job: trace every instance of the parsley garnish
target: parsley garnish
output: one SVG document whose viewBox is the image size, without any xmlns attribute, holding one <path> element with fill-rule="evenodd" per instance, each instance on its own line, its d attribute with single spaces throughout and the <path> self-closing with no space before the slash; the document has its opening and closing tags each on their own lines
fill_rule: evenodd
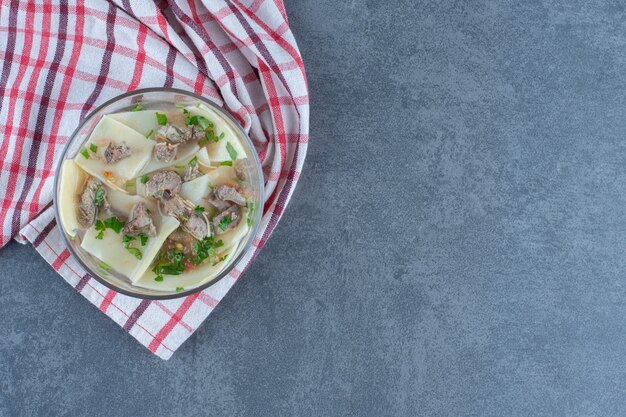
<svg viewBox="0 0 626 417">
<path fill-rule="evenodd" d="M 111 269 L 111 267 L 109 265 L 102 261 L 100 261 L 99 266 L 103 269 L 107 271 Z"/>
<path fill-rule="evenodd" d="M 176 287 L 176 292 L 180 292 L 184 291 L 184 288 L 182 287 Z"/>
<path fill-rule="evenodd" d="M 220 221 L 218 225 L 218 227 L 221 229 L 219 230 L 225 231 L 232 222 L 232 218 L 229 216 L 224 216 Z"/>
<path fill-rule="evenodd" d="M 146 184 L 149 180 L 150 179 L 148 175 L 142 175 L 144 176 L 140 177 L 140 181 L 142 184 Z"/>
<path fill-rule="evenodd" d="M 135 238 L 131 236 L 125 235 L 124 235 L 122 240 L 123 244 L 123 245 L 127 250 L 130 253 L 135 256 L 138 260 L 142 260 L 142 252 L 138 249 L 130 246 L 130 242 L 132 242 Z"/>
<path fill-rule="evenodd" d="M 166 125 L 167 123 L 167 116 L 164 114 L 157 112 L 155 112 L 157 119 L 159 125 Z"/>
<path fill-rule="evenodd" d="M 205 211 L 205 208 L 201 206 L 198 206 L 198 205 L 193 209 L 197 212 L 201 213 Z"/>
<path fill-rule="evenodd" d="M 113 230 L 117 233 L 121 231 L 125 224 L 125 222 L 119 220 L 117 217 L 114 216 L 107 219 L 103 222 L 104 226 Z"/>
<path fill-rule="evenodd" d="M 188 163 L 189 166 L 191 167 L 195 167 L 197 164 L 197 156 L 194 156 Z"/>
<path fill-rule="evenodd" d="M 95 239 L 102 240 L 104 236 L 104 232 L 106 228 L 106 227 L 102 221 L 100 220 L 96 220 L 95 225 L 95 230 L 100 232 L 95 236 Z"/>
<path fill-rule="evenodd" d="M 226 150 L 227 150 L 232 160 L 236 160 L 237 158 L 237 152 L 231 144 L 230 142 L 227 142 L 226 146 Z"/>
<path fill-rule="evenodd" d="M 95 193 L 94 196 L 94 201 L 95 205 L 99 207 L 103 205 L 104 201 L 104 197 L 105 191 L 103 188 L 98 188 Z"/>
<path fill-rule="evenodd" d="M 249 226 L 251 226 L 252 222 L 252 218 L 254 211 L 254 203 L 250 202 L 248 202 L 247 207 L 248 205 L 247 224 Z"/>
<path fill-rule="evenodd" d="M 143 106 L 141 104 L 137 104 L 131 111 L 135 112 L 138 111 L 143 110 Z"/>
<path fill-rule="evenodd" d="M 193 250 L 196 256 L 197 257 L 191 260 L 195 265 L 199 265 L 206 259 L 210 256 L 216 256 L 215 248 L 216 249 L 224 245 L 222 240 L 215 242 L 213 237 L 209 236 L 200 241 L 193 244 Z"/>
<path fill-rule="evenodd" d="M 177 103 L 175 103 L 175 107 L 179 109 L 185 109 L 185 106 L 181 104 Z"/>
<path fill-rule="evenodd" d="M 158 282 L 162 282 L 164 279 L 162 275 L 157 275 L 159 276 L 156 276 L 154 280 Z"/>
<path fill-rule="evenodd" d="M 233 164 L 233 162 L 231 161 L 224 161 L 220 162 L 220 165 L 223 166 L 232 166 Z"/>
<path fill-rule="evenodd" d="M 81 155 L 87 159 L 91 158 L 90 157 L 88 150 L 86 148 L 82 148 L 80 151 Z"/>
<path fill-rule="evenodd" d="M 155 130 L 150 130 L 146 135 L 145 134 L 146 138 L 150 139 L 154 131 Z"/>
<path fill-rule="evenodd" d="M 94 153 L 96 153 L 98 149 L 98 148 L 95 144 L 91 143 L 93 144 L 90 144 L 90 150 Z"/>
<path fill-rule="evenodd" d="M 146 245 L 148 241 L 148 236 L 143 233 L 139 233 L 140 243 L 141 241 L 141 246 L 146 246 Z"/>
<path fill-rule="evenodd" d="M 228 256 L 228 254 L 226 254 L 220 258 L 216 261 L 211 264 L 212 266 L 216 266 L 219 263 L 225 260 Z"/>
</svg>

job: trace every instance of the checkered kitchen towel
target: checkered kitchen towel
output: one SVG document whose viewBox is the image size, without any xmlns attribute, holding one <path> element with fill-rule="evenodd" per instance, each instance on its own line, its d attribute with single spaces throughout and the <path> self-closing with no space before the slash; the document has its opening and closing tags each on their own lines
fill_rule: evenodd
<svg viewBox="0 0 626 417">
<path fill-rule="evenodd" d="M 302 60 L 290 29 L 282 0 L 174 0 L 166 1 L 96 0 L 58 1 L 0 0 L 0 195 L 1 247 L 13 238 L 23 242 L 29 241 L 67 282 L 155 354 L 166 360 L 197 329 L 233 285 L 264 244 L 279 220 L 296 184 L 306 153 L 308 138 L 308 93 Z M 72 131 L 92 108 L 126 91 L 155 86 L 175 87 L 193 91 L 220 103 L 238 119 L 253 139 L 264 167 L 267 197 L 262 224 L 251 251 L 239 262 L 229 276 L 201 293 L 172 301 L 147 301 L 124 296 L 106 288 L 90 277 L 64 248 L 51 206 L 54 170 L 62 149 Z"/>
</svg>

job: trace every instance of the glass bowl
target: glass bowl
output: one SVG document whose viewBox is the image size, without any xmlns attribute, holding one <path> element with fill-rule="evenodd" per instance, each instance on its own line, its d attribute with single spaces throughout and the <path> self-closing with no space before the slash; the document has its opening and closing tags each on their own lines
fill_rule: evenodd
<svg viewBox="0 0 626 417">
<path fill-rule="evenodd" d="M 94 110 L 83 120 L 71 136 L 61 155 L 61 159 L 57 164 L 53 198 L 56 220 L 68 250 L 94 278 L 104 285 L 122 294 L 144 299 L 170 299 L 188 296 L 209 287 L 228 274 L 251 247 L 260 223 L 264 198 L 264 184 L 261 166 L 257 153 L 251 140 L 237 121 L 219 105 L 194 93 L 172 88 L 148 88 L 128 92 L 111 99 Z M 135 286 L 124 276 L 113 271 L 107 271 L 101 268 L 97 259 L 82 249 L 78 238 L 72 238 L 67 234 L 59 213 L 58 198 L 60 184 L 63 179 L 61 168 L 65 160 L 74 158 L 88 139 L 92 131 L 103 115 L 132 110 L 138 103 L 147 108 L 163 103 L 174 103 L 184 105 L 194 105 L 199 101 L 221 115 L 238 136 L 248 158 L 250 169 L 250 185 L 253 190 L 252 200 L 257 208 L 253 213 L 252 224 L 233 255 L 228 257 L 228 265 L 212 279 L 194 288 L 190 288 L 180 292 L 158 291 Z"/>
</svg>

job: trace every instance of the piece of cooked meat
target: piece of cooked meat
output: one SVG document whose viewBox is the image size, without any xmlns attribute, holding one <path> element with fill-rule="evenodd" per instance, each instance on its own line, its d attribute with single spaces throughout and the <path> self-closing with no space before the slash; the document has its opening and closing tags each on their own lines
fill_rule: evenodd
<svg viewBox="0 0 626 417">
<path fill-rule="evenodd" d="M 248 173 L 249 167 L 248 160 L 249 159 L 245 158 L 243 159 L 239 159 L 235 161 L 234 160 L 233 167 L 236 175 L 238 179 L 244 181 L 248 180 Z"/>
<path fill-rule="evenodd" d="M 207 202 L 217 209 L 220 212 L 225 210 L 229 208 L 232 204 L 229 202 L 223 201 L 216 198 L 215 197 L 213 191 L 210 191 L 206 198 L 205 198 Z"/>
<path fill-rule="evenodd" d="M 179 144 L 185 142 L 184 131 L 178 127 L 168 124 L 158 127 L 155 137 L 156 142 L 165 141 L 173 144 Z"/>
<path fill-rule="evenodd" d="M 190 181 L 201 176 L 202 174 L 199 170 L 197 164 L 193 166 L 187 166 L 183 177 L 183 181 L 186 182 Z"/>
<path fill-rule="evenodd" d="M 178 145 L 173 145 L 167 142 L 157 142 L 153 149 L 153 154 L 156 160 L 166 163 L 170 163 L 175 159 L 178 149 Z"/>
<path fill-rule="evenodd" d="M 246 200 L 234 187 L 226 185 L 220 185 L 214 187 L 213 193 L 216 199 L 224 201 L 229 201 L 242 206 L 246 206 Z"/>
<path fill-rule="evenodd" d="M 98 189 L 103 189 L 102 194 L 103 202 L 106 195 L 106 189 L 103 187 L 101 182 L 94 178 L 90 178 L 86 182 L 80 197 L 78 217 L 79 222 L 82 227 L 86 228 L 90 227 L 94 224 L 98 210 L 95 199 L 96 199 L 96 194 Z"/>
<path fill-rule="evenodd" d="M 189 208 L 181 197 L 177 195 L 169 196 L 169 197 L 165 196 L 160 200 L 164 214 L 175 217 L 179 217 L 183 216 L 188 217 Z"/>
<path fill-rule="evenodd" d="M 107 164 L 113 164 L 121 160 L 130 156 L 131 152 L 130 148 L 123 141 L 120 145 L 116 145 L 112 142 L 110 142 L 103 152 L 104 159 Z"/>
<path fill-rule="evenodd" d="M 183 229 L 195 237 L 196 239 L 201 240 L 209 235 L 209 224 L 204 214 L 193 211 L 188 212 L 188 220 L 184 221 L 182 225 Z"/>
<path fill-rule="evenodd" d="M 173 171 L 160 171 L 151 176 L 151 177 L 146 184 L 146 195 L 160 199 L 165 196 L 170 197 L 176 195 L 180 192 L 182 181 L 179 175 Z"/>
<path fill-rule="evenodd" d="M 152 219 L 148 212 L 147 208 L 145 207 L 144 203 L 140 202 L 135 205 L 131 213 L 131 220 L 127 222 L 123 229 L 124 235 L 137 236 L 140 232 L 152 237 L 156 235 L 156 229 Z"/>
<path fill-rule="evenodd" d="M 182 129 L 183 133 L 184 139 L 187 143 L 189 141 L 200 140 L 204 138 L 205 138 L 205 131 L 201 128 L 195 125 L 191 125 Z"/>
<path fill-rule="evenodd" d="M 217 236 L 233 229 L 238 225 L 242 218 L 241 213 L 241 208 L 235 205 L 229 208 L 216 216 L 212 221 L 213 230 Z"/>
</svg>

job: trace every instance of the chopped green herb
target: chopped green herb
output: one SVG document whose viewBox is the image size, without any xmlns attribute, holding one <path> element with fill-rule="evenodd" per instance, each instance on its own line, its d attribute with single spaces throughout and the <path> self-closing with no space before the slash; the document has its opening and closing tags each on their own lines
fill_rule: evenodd
<svg viewBox="0 0 626 417">
<path fill-rule="evenodd" d="M 213 237 L 210 236 L 205 238 L 199 242 L 195 242 L 193 246 L 193 252 L 197 256 L 190 261 L 196 265 L 201 264 L 204 260 L 210 257 L 215 257 L 216 255 L 215 249 L 220 247 L 224 245 L 222 240 L 215 242 Z"/>
<path fill-rule="evenodd" d="M 94 197 L 94 201 L 95 205 L 99 207 L 103 205 L 104 203 L 104 198 L 105 190 L 102 188 L 98 188 L 95 193 Z"/>
<path fill-rule="evenodd" d="M 179 169 L 184 168 L 186 168 L 186 165 L 174 165 L 174 167 Z"/>
<path fill-rule="evenodd" d="M 226 148 L 232 160 L 236 160 L 237 158 L 237 152 L 229 141 L 228 143 L 227 141 Z"/>
<path fill-rule="evenodd" d="M 146 210 L 148 214 L 152 214 L 151 210 L 147 208 L 146 209 Z"/>
<path fill-rule="evenodd" d="M 225 137 L 225 133 L 223 132 L 219 135 L 219 139 L 223 139 Z"/>
<path fill-rule="evenodd" d="M 192 117 L 187 116 L 186 120 L 186 124 L 189 125 L 198 125 L 198 116 L 196 115 L 194 116 L 190 116 Z"/>
<path fill-rule="evenodd" d="M 104 231 L 101 230 L 95 237 L 95 239 L 102 240 L 104 236 Z"/>
<path fill-rule="evenodd" d="M 107 271 L 111 269 L 111 267 L 109 265 L 102 261 L 100 261 L 99 266 L 103 269 Z"/>
<path fill-rule="evenodd" d="M 149 180 L 150 179 L 148 175 L 142 175 L 144 176 L 140 177 L 140 181 L 142 184 L 146 184 Z"/>
<path fill-rule="evenodd" d="M 213 127 L 213 123 L 209 121 L 209 120 L 202 116 L 197 116 L 197 121 L 198 125 L 202 127 L 203 130 L 205 130 L 209 128 L 209 127 Z"/>
<path fill-rule="evenodd" d="M 229 216 L 224 216 L 220 221 L 218 225 L 218 227 L 221 229 L 219 230 L 225 231 L 232 222 L 232 218 Z"/>
<path fill-rule="evenodd" d="M 197 212 L 201 213 L 205 211 L 205 208 L 201 206 L 198 206 L 198 205 L 193 209 Z"/>
<path fill-rule="evenodd" d="M 93 144 L 90 144 L 90 150 L 94 153 L 96 153 L 98 149 L 98 148 L 95 144 L 91 143 Z"/>
<path fill-rule="evenodd" d="M 188 163 L 189 166 L 191 167 L 195 167 L 197 164 L 197 156 L 194 156 Z"/>
<path fill-rule="evenodd" d="M 128 252 L 135 256 L 138 260 L 141 260 L 142 258 L 142 253 L 139 249 L 131 247 L 127 247 L 129 248 L 126 248 Z"/>
<path fill-rule="evenodd" d="M 131 242 L 136 239 L 132 236 L 124 235 L 122 240 L 123 244 L 123 245 L 127 250 L 130 253 L 140 260 L 142 259 L 142 253 L 139 249 L 132 247 L 130 247 L 130 242 Z"/>
<path fill-rule="evenodd" d="M 199 102 L 198 101 L 195 105 L 196 108 L 200 108 L 201 103 Z"/>
<path fill-rule="evenodd" d="M 87 159 L 91 158 L 90 157 L 88 150 L 85 148 L 83 148 L 80 150 L 80 154 Z"/>
<path fill-rule="evenodd" d="M 134 112 L 143 110 L 143 106 L 142 105 L 138 103 L 131 111 L 133 111 Z"/>
<path fill-rule="evenodd" d="M 184 262 L 173 263 L 169 262 L 162 263 L 159 259 L 152 270 L 156 275 L 180 275 L 184 270 Z"/>
<path fill-rule="evenodd" d="M 186 222 L 189 221 L 189 217 L 188 217 L 184 215 L 180 215 L 180 218 L 184 221 Z"/>
<path fill-rule="evenodd" d="M 218 142 L 220 138 L 214 134 L 216 133 L 211 128 L 210 130 L 206 130 L 205 134 L 205 138 L 198 143 L 201 145 L 205 145 L 211 142 Z"/>
<path fill-rule="evenodd" d="M 226 254 L 220 258 L 216 261 L 211 264 L 212 266 L 216 266 L 219 263 L 227 259 L 228 254 Z"/>
<path fill-rule="evenodd" d="M 213 190 L 214 189 L 214 185 L 211 183 L 209 183 L 208 186 L 210 190 Z"/>
<path fill-rule="evenodd" d="M 155 112 L 157 119 L 158 124 L 161 125 L 166 125 L 167 123 L 167 116 L 164 114 L 157 112 Z"/>
<path fill-rule="evenodd" d="M 184 257 L 184 254 L 180 252 L 174 252 L 172 255 L 172 260 L 177 263 L 182 261 Z"/>
<path fill-rule="evenodd" d="M 150 130 L 146 135 L 145 134 L 146 138 L 150 139 L 154 131 L 155 130 Z"/>
<path fill-rule="evenodd" d="M 156 276 L 154 280 L 158 282 L 162 282 L 164 279 L 162 275 L 157 275 L 159 276 Z"/>
<path fill-rule="evenodd" d="M 125 222 L 119 220 L 117 217 L 114 216 L 107 219 L 103 222 L 105 227 L 114 230 L 117 234 L 121 231 L 125 224 Z"/>
<path fill-rule="evenodd" d="M 140 243 L 141 241 L 141 246 L 146 246 L 146 245 L 148 241 L 148 236 L 143 233 L 139 233 Z"/>
<path fill-rule="evenodd" d="M 252 218 L 254 211 L 254 203 L 250 202 L 248 202 L 247 207 L 248 207 L 247 220 L 247 225 L 250 226 L 251 226 L 252 222 Z"/>
<path fill-rule="evenodd" d="M 185 106 L 181 104 L 177 103 L 175 105 L 176 108 L 181 109 L 185 109 Z"/>
<path fill-rule="evenodd" d="M 176 292 L 180 292 L 184 291 L 184 288 L 182 287 L 176 287 Z"/>
<path fill-rule="evenodd" d="M 95 230 L 98 231 L 103 231 L 107 228 L 101 220 L 96 220 L 95 225 Z"/>
<path fill-rule="evenodd" d="M 233 162 L 231 161 L 224 161 L 220 162 L 220 165 L 223 166 L 232 166 L 233 164 Z"/>
</svg>

